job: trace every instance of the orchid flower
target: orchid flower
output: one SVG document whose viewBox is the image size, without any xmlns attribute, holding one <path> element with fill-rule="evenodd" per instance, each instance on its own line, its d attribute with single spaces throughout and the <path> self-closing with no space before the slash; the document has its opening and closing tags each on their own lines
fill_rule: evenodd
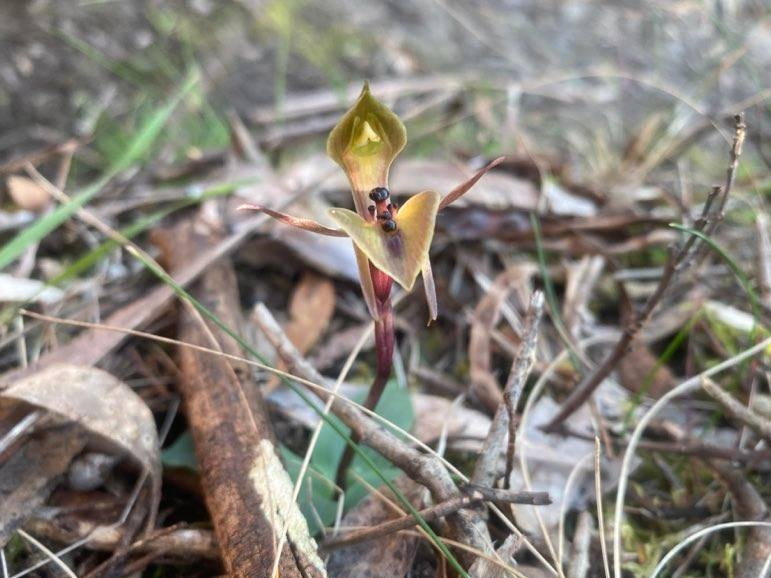
<svg viewBox="0 0 771 578">
<path fill-rule="evenodd" d="M 350 183 L 355 211 L 342 208 L 329 208 L 328 215 L 340 228 L 334 229 L 312 220 L 295 217 L 256 205 L 244 205 L 239 208 L 261 211 L 282 222 L 314 233 L 352 238 L 363 295 L 369 311 L 375 322 L 376 376 L 363 406 L 374 409 L 391 374 L 395 338 L 391 298 L 392 285 L 394 280 L 408 292 L 412 289 L 418 274 L 422 274 L 431 321 L 437 318 L 437 301 L 429 254 L 438 212 L 464 194 L 488 171 L 502 161 L 503 157 L 496 159 L 444 197 L 433 191 L 423 191 L 411 197 L 400 207 L 392 200 L 388 186 L 388 175 L 391 164 L 404 147 L 407 141 L 406 130 L 398 116 L 372 96 L 366 82 L 358 99 L 331 131 L 327 143 L 327 153 L 344 171 Z M 343 475 L 353 455 L 349 446 L 340 462 L 337 481 L 343 487 Z"/>
<path fill-rule="evenodd" d="M 431 321 L 437 318 L 437 302 L 429 255 L 437 213 L 468 191 L 484 174 L 502 161 L 503 157 L 496 159 L 444 197 L 433 191 L 423 191 L 411 197 L 401 207 L 391 200 L 388 185 L 388 175 L 391 164 L 406 144 L 406 129 L 398 116 L 372 96 L 366 82 L 358 100 L 331 131 L 327 143 L 327 154 L 342 167 L 351 185 L 355 211 L 342 208 L 329 208 L 328 215 L 340 228 L 334 229 L 312 220 L 290 216 L 259 205 L 244 205 L 238 208 L 261 211 L 282 222 L 314 233 L 352 238 L 364 300 L 374 320 L 381 318 L 381 303 L 390 298 L 391 285 L 394 280 L 408 292 L 412 289 L 418 273 L 422 273 Z"/>
</svg>

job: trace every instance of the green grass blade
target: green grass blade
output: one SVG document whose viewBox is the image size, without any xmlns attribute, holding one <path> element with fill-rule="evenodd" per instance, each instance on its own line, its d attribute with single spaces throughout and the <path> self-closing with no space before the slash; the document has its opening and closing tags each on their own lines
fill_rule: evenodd
<svg viewBox="0 0 771 578">
<path fill-rule="evenodd" d="M 572 341 L 561 317 L 555 289 L 547 268 L 545 252 L 543 248 L 539 217 L 534 213 L 530 213 L 531 226 L 533 231 L 540 273 L 544 284 L 545 294 L 549 307 L 552 320 L 561 338 L 568 349 L 572 365 L 579 372 L 582 365 L 576 352 Z"/>
<path fill-rule="evenodd" d="M 128 146 L 126 151 L 103 176 L 74 195 L 70 202 L 59 206 L 50 213 L 42 217 L 21 231 L 0 249 L 0 270 L 8 266 L 16 259 L 32 244 L 41 240 L 68 219 L 79 209 L 96 196 L 111 179 L 140 159 L 149 149 L 161 132 L 174 110 L 195 85 L 198 81 L 198 74 L 191 74 L 185 83 L 166 104 L 149 119 Z"/>
<path fill-rule="evenodd" d="M 255 179 L 245 179 L 236 182 L 220 184 L 203 191 L 200 195 L 176 201 L 165 207 L 138 219 L 129 225 L 119 230 L 120 234 L 127 239 L 131 239 L 154 225 L 172 213 L 197 204 L 205 200 L 229 194 L 233 192 L 243 185 L 252 184 Z M 7 307 L 0 312 L 0 326 L 4 325 L 16 316 L 20 310 L 32 304 L 38 295 L 43 292 L 45 287 L 57 286 L 83 273 L 93 267 L 107 254 L 119 246 L 118 242 L 108 239 L 76 260 L 63 271 L 46 282 L 37 294 L 31 297 L 24 302 Z"/>
<path fill-rule="evenodd" d="M 752 312 L 755 328 L 758 328 L 758 321 L 760 313 L 760 300 L 748 278 L 742 269 L 729 253 L 718 244 L 715 240 L 701 232 L 676 223 L 670 223 L 669 226 L 673 228 L 697 237 L 703 241 L 724 260 L 736 277 L 742 287 L 750 298 Z"/>
</svg>

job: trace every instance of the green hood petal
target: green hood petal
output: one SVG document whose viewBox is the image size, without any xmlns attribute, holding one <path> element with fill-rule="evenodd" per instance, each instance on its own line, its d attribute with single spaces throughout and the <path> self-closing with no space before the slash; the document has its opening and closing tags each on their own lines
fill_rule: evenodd
<svg viewBox="0 0 771 578">
<path fill-rule="evenodd" d="M 366 219 L 367 215 L 368 194 L 371 189 L 381 186 L 388 187 L 388 174 L 391 163 L 406 144 L 406 129 L 396 114 L 372 96 L 367 82 L 365 84 L 357 101 L 332 130 L 327 141 L 327 154 L 344 169 L 351 185 L 357 212 Z"/>
</svg>

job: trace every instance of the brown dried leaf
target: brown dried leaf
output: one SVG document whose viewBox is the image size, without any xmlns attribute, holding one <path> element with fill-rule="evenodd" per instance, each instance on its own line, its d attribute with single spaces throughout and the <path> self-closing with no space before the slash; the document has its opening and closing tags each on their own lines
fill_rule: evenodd
<svg viewBox="0 0 771 578">
<path fill-rule="evenodd" d="M 6 183 L 9 195 L 16 205 L 23 209 L 35 212 L 39 212 L 45 209 L 49 205 L 51 200 L 49 195 L 41 186 L 28 177 L 12 175 L 7 178 Z"/>
<path fill-rule="evenodd" d="M 412 566 L 420 538 L 396 532 L 383 537 L 375 543 L 369 541 L 349 546 L 335 551 L 331 554 L 327 566 L 328 575 L 332 578 L 360 578 L 365 575 L 381 578 L 403 578 Z M 377 495 L 373 494 L 363 500 L 343 517 L 342 527 L 355 527 L 372 526 L 398 517 L 402 514 L 396 512 Z M 394 482 L 398 489 L 403 492 L 416 508 L 422 508 L 425 490 L 403 475 Z M 378 490 L 394 501 L 395 497 L 384 486 Z"/>
<path fill-rule="evenodd" d="M 77 424 L 95 436 L 94 444 L 106 446 L 110 451 L 117 449 L 129 456 L 149 474 L 151 480 L 154 500 L 159 497 L 161 468 L 157 433 L 153 415 L 142 399 L 125 384 L 110 374 L 98 369 L 62 364 L 52 366 L 31 375 L 9 386 L 0 397 L 0 409 L 22 402 L 44 410 L 55 416 Z"/>
<path fill-rule="evenodd" d="M 657 357 L 653 355 L 646 345 L 637 340 L 631 349 L 621 360 L 618 365 L 619 381 L 625 388 L 633 392 L 656 398 L 660 397 L 675 387 L 676 381 L 669 368 L 665 365 L 657 367 Z"/>
<path fill-rule="evenodd" d="M 293 292 L 289 305 L 289 311 L 291 318 L 285 329 L 286 334 L 301 354 L 307 353 L 317 342 L 326 329 L 334 311 L 336 298 L 334 284 L 327 278 L 308 271 L 303 276 Z"/>
</svg>

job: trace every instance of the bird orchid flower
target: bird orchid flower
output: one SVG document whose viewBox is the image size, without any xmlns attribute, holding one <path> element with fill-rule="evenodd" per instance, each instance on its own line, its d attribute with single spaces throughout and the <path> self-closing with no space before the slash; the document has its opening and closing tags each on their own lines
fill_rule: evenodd
<svg viewBox="0 0 771 578">
<path fill-rule="evenodd" d="M 399 117 L 373 96 L 367 83 L 353 107 L 345 113 L 328 137 L 327 153 L 344 171 L 350 183 L 355 211 L 343 208 L 330 208 L 327 215 L 340 227 L 335 229 L 309 219 L 295 217 L 256 205 L 244 205 L 240 208 L 261 211 L 282 222 L 312 232 L 326 235 L 352 238 L 363 295 L 370 313 L 375 321 L 376 375 L 363 405 L 370 410 L 375 408 L 391 374 L 395 339 L 391 294 L 394 280 L 408 292 L 412 289 L 418 274 L 422 274 L 431 321 L 437 318 L 437 301 L 429 254 L 438 212 L 468 191 L 484 174 L 502 161 L 503 157 L 496 159 L 445 196 L 433 191 L 424 191 L 412 196 L 400 207 L 392 200 L 388 186 L 388 175 L 391 164 L 404 147 L 407 140 L 406 130 Z M 354 453 L 348 446 L 338 466 L 337 484 L 345 487 L 345 473 Z"/>
<path fill-rule="evenodd" d="M 350 183 L 355 211 L 342 208 L 329 208 L 328 215 L 340 228 L 335 229 L 309 219 L 295 217 L 257 205 L 244 205 L 239 208 L 261 211 L 282 222 L 315 233 L 352 239 L 364 298 L 371 315 L 376 320 L 382 316 L 382 302 L 389 299 L 393 280 L 410 292 L 418 275 L 422 273 L 431 321 L 437 318 L 437 301 L 429 254 L 438 212 L 464 194 L 487 172 L 502 161 L 503 157 L 496 159 L 444 197 L 433 191 L 423 191 L 410 198 L 400 207 L 390 197 L 388 178 L 390 166 L 407 142 L 406 130 L 399 117 L 373 96 L 366 82 L 359 97 L 332 130 L 327 141 L 327 153 L 344 171 Z"/>
</svg>

